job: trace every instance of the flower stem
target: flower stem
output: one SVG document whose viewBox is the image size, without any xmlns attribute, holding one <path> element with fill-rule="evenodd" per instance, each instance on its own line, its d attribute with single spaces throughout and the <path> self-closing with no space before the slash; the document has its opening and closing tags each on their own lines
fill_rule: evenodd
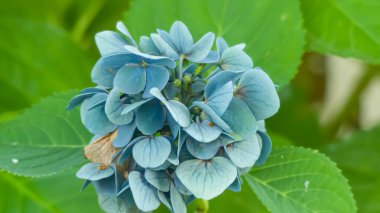
<svg viewBox="0 0 380 213">
<path fill-rule="evenodd" d="M 207 200 L 199 199 L 197 199 L 196 202 L 196 208 L 195 213 L 207 213 L 209 208 L 209 204 Z"/>
<path fill-rule="evenodd" d="M 185 57 L 183 57 L 185 56 L 181 54 L 179 60 L 179 66 L 178 79 L 182 80 L 183 76 L 183 61 Z"/>
</svg>

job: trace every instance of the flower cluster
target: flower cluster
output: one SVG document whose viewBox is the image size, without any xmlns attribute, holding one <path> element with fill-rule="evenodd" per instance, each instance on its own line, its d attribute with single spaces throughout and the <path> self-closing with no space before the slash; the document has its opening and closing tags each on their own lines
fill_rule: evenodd
<svg viewBox="0 0 380 213">
<path fill-rule="evenodd" d="M 195 43 L 187 27 L 181 21 L 176 21 L 168 32 L 160 29 L 148 36 L 141 36 L 139 44 L 134 40 L 126 28 L 121 22 L 116 23 L 118 32 L 106 31 L 96 34 L 95 38 L 101 57 L 95 65 L 91 74 L 92 80 L 98 86 L 84 89 L 69 102 L 68 109 L 81 105 L 81 119 L 85 127 L 96 136 L 84 150 L 85 157 L 91 161 L 83 166 L 77 173 L 77 177 L 86 180 L 85 185 L 92 183 L 97 191 L 101 207 L 108 212 L 154 211 L 162 203 L 175 213 L 186 212 L 186 205 L 196 198 L 208 200 L 218 196 L 225 190 L 239 191 L 242 183 L 241 175 L 248 171 L 252 166 L 264 163 L 271 150 L 271 142 L 264 128 L 264 120 L 277 112 L 279 107 L 279 100 L 274 84 L 267 74 L 259 68 L 254 68 L 252 60 L 244 51 L 245 44 L 229 46 L 222 37 L 216 39 L 216 51 L 212 50 L 215 38 L 215 34 L 208 32 Z"/>
</svg>

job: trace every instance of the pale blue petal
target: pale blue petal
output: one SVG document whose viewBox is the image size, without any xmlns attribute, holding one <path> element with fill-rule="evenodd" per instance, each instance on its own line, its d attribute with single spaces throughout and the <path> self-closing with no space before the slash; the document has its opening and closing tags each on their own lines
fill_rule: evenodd
<svg viewBox="0 0 380 213">
<path fill-rule="evenodd" d="M 163 164 L 159 166 L 154 168 L 149 168 L 154 171 L 158 171 L 167 170 L 171 165 L 171 164 L 167 159 Z"/>
<path fill-rule="evenodd" d="M 223 157 L 216 157 L 206 161 L 195 159 L 186 161 L 182 163 L 178 166 L 176 170 L 176 174 L 185 187 L 193 193 L 195 197 L 207 200 L 209 200 L 221 194 L 228 186 L 232 184 L 236 177 L 237 173 L 236 167 L 227 159 Z"/>
<path fill-rule="evenodd" d="M 184 53 L 189 61 L 198 62 L 207 57 L 210 51 L 214 41 L 215 35 L 215 34 L 210 32 L 206 34 L 203 37 L 189 49 Z"/>
<path fill-rule="evenodd" d="M 176 152 L 177 154 L 177 149 L 173 146 L 172 145 L 172 149 L 167 161 L 174 165 L 178 165 L 179 163 L 179 158 L 178 160 L 177 156 Z"/>
<path fill-rule="evenodd" d="M 169 99 L 169 100 L 174 99 L 174 98 L 178 91 L 178 87 L 175 86 L 174 83 L 170 82 L 168 82 L 164 89 L 165 96 Z"/>
<path fill-rule="evenodd" d="M 88 87 L 90 88 L 86 88 L 82 90 L 81 90 L 80 94 L 91 93 L 108 93 L 107 91 L 101 88 L 93 87 Z"/>
<path fill-rule="evenodd" d="M 121 114 L 124 115 L 129 113 L 132 112 L 132 111 L 137 109 L 144 104 L 152 100 L 153 99 L 146 99 L 142 100 L 135 102 L 131 104 L 126 105 Z"/>
<path fill-rule="evenodd" d="M 130 124 L 121 126 L 118 128 L 118 132 L 117 136 L 112 142 L 113 146 L 118 148 L 125 147 L 131 140 L 134 134 L 136 127 L 136 126 L 135 122 L 131 122 Z"/>
<path fill-rule="evenodd" d="M 230 190 L 234 192 L 240 192 L 241 190 L 242 180 L 240 176 L 241 175 L 238 175 L 235 180 L 228 188 Z"/>
<path fill-rule="evenodd" d="M 157 189 L 163 192 L 169 192 L 170 188 L 171 180 L 169 174 L 165 171 L 154 171 L 147 169 L 146 168 L 144 176 L 147 182 L 148 182 L 152 185 Z"/>
<path fill-rule="evenodd" d="M 125 125 L 131 123 L 133 119 L 133 113 L 123 114 L 124 115 L 121 114 L 127 104 L 123 103 L 122 97 L 119 90 L 117 89 L 112 89 L 108 96 L 105 106 L 105 112 L 107 116 L 110 121 L 117 125 Z"/>
<path fill-rule="evenodd" d="M 183 53 L 189 49 L 193 44 L 193 39 L 186 25 L 180 21 L 175 21 L 172 26 L 170 30 L 170 37 L 173 44 L 180 53 Z"/>
<path fill-rule="evenodd" d="M 89 105 L 87 111 L 88 109 L 88 111 L 101 106 L 105 106 L 106 100 L 100 100 L 100 101 L 91 105 Z"/>
<path fill-rule="evenodd" d="M 252 167 L 255 163 L 259 157 L 261 149 L 257 138 L 256 135 L 254 135 L 250 137 L 241 141 L 239 141 L 229 144 L 225 147 L 225 150 L 227 154 L 230 159 L 237 167 L 241 168 Z"/>
<path fill-rule="evenodd" d="M 193 138 L 198 141 L 201 142 L 207 143 L 212 141 L 218 138 L 222 132 L 222 129 L 215 125 L 209 121 L 204 121 L 200 123 L 196 122 L 189 125 L 188 127 L 184 128 L 184 131 Z"/>
<path fill-rule="evenodd" d="M 152 55 L 158 55 L 160 54 L 159 50 L 158 50 L 150 37 L 145 36 L 141 36 L 140 39 L 139 45 L 142 52 Z"/>
<path fill-rule="evenodd" d="M 150 93 L 161 101 L 166 107 L 172 116 L 175 121 L 179 123 L 179 125 L 183 127 L 187 127 L 190 123 L 190 113 L 187 107 L 183 104 L 177 101 L 173 100 L 167 101 L 165 97 L 161 94 L 160 90 L 156 88 L 151 88 Z"/>
<path fill-rule="evenodd" d="M 211 64 L 215 63 L 219 61 L 219 58 L 217 52 L 211 50 L 205 58 L 199 61 L 198 62 L 198 63 Z"/>
<path fill-rule="evenodd" d="M 118 21 L 116 27 L 119 32 L 125 35 L 127 40 L 129 44 L 133 46 L 137 46 L 136 42 L 135 41 L 132 37 L 126 26 L 120 21 Z"/>
<path fill-rule="evenodd" d="M 119 157 L 118 162 L 119 164 L 123 164 L 125 160 L 126 160 L 130 157 L 132 156 L 132 149 L 135 144 L 144 139 L 146 139 L 146 136 L 141 136 L 139 137 L 138 137 L 134 139 L 129 143 L 127 145 L 123 150 Z"/>
<path fill-rule="evenodd" d="M 270 138 L 266 133 L 261 131 L 257 131 L 259 142 L 261 142 L 261 149 L 260 156 L 256 162 L 256 165 L 262 165 L 265 163 L 271 152 L 272 147 L 272 143 Z"/>
<path fill-rule="evenodd" d="M 160 202 L 156 194 L 156 190 L 145 180 L 143 175 L 140 173 L 136 171 L 131 171 L 133 172 L 130 172 L 128 177 L 132 194 L 138 208 L 143 211 L 152 211 L 158 208 L 160 204 Z"/>
<path fill-rule="evenodd" d="M 179 192 L 173 183 L 170 186 L 170 198 L 173 210 L 174 213 L 185 213 L 187 212 L 186 207 L 186 205 L 183 199 L 183 197 Z"/>
<path fill-rule="evenodd" d="M 222 118 L 231 129 L 234 132 L 230 134 L 233 135 L 237 140 L 247 138 L 255 134 L 258 127 L 258 124 L 254 116 L 247 105 L 246 106 L 245 102 L 239 99 L 234 97 L 231 102 L 227 109 L 224 113 L 222 117 Z"/>
<path fill-rule="evenodd" d="M 167 159 L 171 151 L 171 143 L 165 138 L 161 136 L 157 137 L 147 137 L 143 139 L 134 145 L 132 152 L 133 152 L 133 156 L 135 160 L 141 167 L 146 168 L 154 168 L 159 166 L 163 164 Z"/>
<path fill-rule="evenodd" d="M 206 160 L 210 159 L 215 156 L 218 151 L 220 147 L 220 142 L 217 140 L 213 141 L 209 143 L 205 143 L 199 142 L 195 140 L 191 137 L 188 137 L 186 140 L 186 146 L 189 152 L 195 157 L 199 159 Z"/>
<path fill-rule="evenodd" d="M 212 93 L 210 95 L 209 91 L 211 90 L 206 90 L 205 92 L 206 104 L 212 108 L 216 113 L 216 114 L 220 116 L 224 113 L 231 101 L 233 96 L 233 92 L 234 88 L 233 87 L 233 83 L 230 81 L 224 85 L 220 87 Z"/>
<path fill-rule="evenodd" d="M 179 133 L 177 148 L 177 159 L 181 160 L 180 159 L 180 154 L 183 146 L 184 146 L 186 139 L 189 136 L 186 133 L 180 130 Z"/>
<path fill-rule="evenodd" d="M 92 92 L 90 93 L 86 93 L 80 94 L 76 96 L 70 100 L 67 107 L 66 108 L 67 110 L 71 110 L 73 109 L 82 103 L 84 100 L 93 96 L 98 93 Z"/>
<path fill-rule="evenodd" d="M 220 72 L 211 78 L 210 79 L 205 88 L 205 93 L 208 94 L 212 94 L 216 92 L 219 88 L 223 86 L 227 83 L 231 81 L 232 81 L 233 85 L 235 81 L 238 77 L 240 77 L 243 72 L 221 71 L 223 72 Z"/>
<path fill-rule="evenodd" d="M 115 175 L 113 175 L 107 178 L 94 181 L 92 183 L 95 189 L 98 194 L 102 194 L 104 195 L 116 197 L 118 189 L 117 188 L 115 180 Z"/>
<path fill-rule="evenodd" d="M 88 110 L 90 106 L 91 106 L 107 98 L 108 94 L 103 93 L 99 93 L 88 99 L 86 99 L 83 103 L 81 107 L 81 115 L 82 121 L 86 128 L 92 133 L 98 135 L 104 135 L 111 132 L 115 130 L 117 126 L 110 121 L 109 120 L 105 113 L 105 109 L 103 105 L 95 108 L 91 110 Z"/>
<path fill-rule="evenodd" d="M 219 57 L 221 57 L 224 51 L 229 47 L 225 40 L 223 38 L 219 37 L 216 40 L 216 45 L 218 52 Z"/>
<path fill-rule="evenodd" d="M 193 75 L 195 72 L 197 66 L 195 65 L 197 64 L 193 64 L 193 63 L 189 65 L 184 69 L 183 73 L 186 74 Z"/>
<path fill-rule="evenodd" d="M 194 82 L 192 83 L 191 88 L 192 93 L 196 95 L 197 94 L 201 94 L 203 92 L 206 85 L 205 81 L 203 79 L 199 78 L 195 78 Z"/>
<path fill-rule="evenodd" d="M 134 213 L 140 213 L 141 211 L 139 210 L 134 202 L 133 197 L 130 190 L 128 190 L 124 192 L 124 193 L 117 197 L 104 194 L 98 194 L 98 198 L 99 204 L 102 209 L 103 210 L 108 213 L 112 213 L 116 212 L 119 213 L 123 212 Z"/>
<path fill-rule="evenodd" d="M 278 110 L 280 106 L 279 98 L 276 91 L 275 87 L 271 79 L 266 73 L 259 69 L 255 68 L 244 73 L 241 78 L 237 89 L 236 96 L 244 101 L 249 107 L 251 109 L 257 120 L 263 120 L 275 114 Z"/>
<path fill-rule="evenodd" d="M 226 122 L 221 119 L 209 106 L 202 102 L 195 101 L 192 105 L 195 106 L 199 107 L 206 113 L 209 118 L 214 124 L 222 129 L 228 133 L 229 133 L 232 131 L 231 129 Z"/>
<path fill-rule="evenodd" d="M 174 60 L 168 57 L 158 56 L 151 55 L 144 53 L 140 51 L 136 48 L 128 45 L 124 47 L 127 51 L 134 55 L 134 57 L 138 58 L 140 62 L 144 62 L 143 61 L 149 64 L 154 64 L 168 67 L 169 68 L 175 68 L 176 66 L 176 64 Z"/>
<path fill-rule="evenodd" d="M 171 204 L 168 197 L 165 195 L 169 193 L 164 193 L 160 191 L 157 190 L 157 194 L 159 199 L 167 208 L 171 210 L 172 209 Z"/>
<path fill-rule="evenodd" d="M 253 67 L 253 63 L 251 58 L 241 49 L 241 46 L 234 46 L 225 50 L 222 55 L 220 63 L 220 67 L 222 70 L 226 70 L 239 71 L 251 69 Z"/>
<path fill-rule="evenodd" d="M 161 104 L 158 100 L 154 100 L 147 103 L 139 107 L 139 108 L 136 113 L 136 123 L 137 127 L 143 134 L 147 135 L 151 135 L 162 129 L 163 126 L 166 119 L 166 112 Z"/>
<path fill-rule="evenodd" d="M 104 56 L 114 53 L 121 52 L 126 52 L 124 46 L 128 44 L 127 40 L 123 38 L 120 34 L 112 31 L 102 31 L 104 32 L 100 32 L 95 35 L 95 41 L 101 55 Z"/>
<path fill-rule="evenodd" d="M 99 169 L 101 165 L 100 164 L 92 163 L 88 163 L 83 166 L 80 169 L 76 174 L 76 175 L 78 178 L 92 181 L 96 181 L 102 179 L 112 176 L 114 173 L 114 169 L 113 171 L 112 167 L 108 167 L 105 169 Z"/>
<path fill-rule="evenodd" d="M 192 194 L 181 182 L 177 176 L 177 175 L 174 174 L 173 176 L 173 180 L 176 187 L 179 192 L 184 195 L 192 195 Z"/>
<path fill-rule="evenodd" d="M 170 76 L 169 72 L 165 67 L 156 65 L 150 65 L 146 66 L 146 73 L 147 81 L 143 96 L 145 98 L 149 98 L 153 96 L 150 93 L 150 89 L 155 87 L 161 90 L 165 87 L 168 82 Z"/>
<path fill-rule="evenodd" d="M 172 137 L 175 138 L 177 137 L 180 130 L 180 126 L 179 125 L 174 119 L 170 113 L 167 113 L 167 122 L 169 126 L 170 130 L 172 134 Z"/>
<path fill-rule="evenodd" d="M 157 49 L 160 54 L 161 55 L 169 57 L 175 60 L 178 60 L 179 58 L 179 56 L 177 52 L 159 35 L 157 34 L 151 34 L 151 39 L 153 43 Z"/>
<path fill-rule="evenodd" d="M 124 93 L 129 94 L 135 94 L 139 93 L 144 90 L 146 83 L 146 68 L 139 65 L 133 64 L 128 64 L 119 69 L 115 77 L 114 83 L 114 87 L 120 90 Z"/>
</svg>

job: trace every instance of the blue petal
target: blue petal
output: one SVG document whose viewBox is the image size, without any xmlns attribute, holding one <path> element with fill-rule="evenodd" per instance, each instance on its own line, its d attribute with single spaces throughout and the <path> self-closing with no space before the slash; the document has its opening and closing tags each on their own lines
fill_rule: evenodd
<svg viewBox="0 0 380 213">
<path fill-rule="evenodd" d="M 148 102 L 140 107 L 139 108 L 136 113 L 136 123 L 137 127 L 143 134 L 147 135 L 151 135 L 162 129 L 162 126 L 163 128 L 166 117 L 166 112 L 161 105 L 161 103 L 157 100 L 156 100 Z"/>
<path fill-rule="evenodd" d="M 195 140 L 191 137 L 188 137 L 186 141 L 186 146 L 189 152 L 195 157 L 199 159 L 206 160 L 210 159 L 215 156 L 218 151 L 220 147 L 220 142 L 217 140 L 213 141 L 209 143 L 202 143 Z"/>
<path fill-rule="evenodd" d="M 231 133 L 237 140 L 247 138 L 255 134 L 258 127 L 258 124 L 255 118 L 249 108 L 245 103 L 245 102 L 241 100 L 234 97 L 231 102 L 227 109 L 224 113 L 222 117 L 222 118 L 227 124 L 231 129 L 233 132 L 233 134 Z"/>
<path fill-rule="evenodd" d="M 119 69 L 115 77 L 114 82 L 114 87 L 120 90 L 124 93 L 129 94 L 135 94 L 139 93 L 144 90 L 146 83 L 146 67 L 134 64 L 128 64 Z"/>
<path fill-rule="evenodd" d="M 177 148 L 177 159 L 181 160 L 180 159 L 180 155 L 182 148 L 185 143 L 186 139 L 189 136 L 186 133 L 180 130 L 179 133 Z"/>
<path fill-rule="evenodd" d="M 170 36 L 172 43 L 176 48 L 179 52 L 179 53 L 183 53 L 189 49 L 193 44 L 193 39 L 186 25 L 180 21 L 175 21 L 172 26 L 170 30 Z"/>
<path fill-rule="evenodd" d="M 129 113 L 137 109 L 144 104 L 152 100 L 153 99 L 145 99 L 143 100 L 137 101 L 133 103 L 126 105 L 121 114 L 124 115 Z"/>
<path fill-rule="evenodd" d="M 192 105 L 195 106 L 199 107 L 206 113 L 209 118 L 214 124 L 222 129 L 228 133 L 229 133 L 232 131 L 231 129 L 226 122 L 221 119 L 209 106 L 202 102 L 195 101 Z"/>
<path fill-rule="evenodd" d="M 228 188 L 230 190 L 234 192 L 240 192 L 241 190 L 242 180 L 240 176 L 241 175 L 238 175 L 235 180 Z"/>
<path fill-rule="evenodd" d="M 101 167 L 101 165 L 100 164 L 92 163 L 88 163 L 83 166 L 80 169 L 76 174 L 76 175 L 78 178 L 92 181 L 96 181 L 102 179 L 112 176 L 114 173 L 114 169 L 113 171 L 112 167 L 108 167 L 104 169 L 100 169 Z"/>
<path fill-rule="evenodd" d="M 107 91 L 101 88 L 93 87 L 88 87 L 90 88 L 86 88 L 82 90 L 81 90 L 80 94 L 91 93 L 108 93 Z"/>
<path fill-rule="evenodd" d="M 187 107 L 183 104 L 177 101 L 173 100 L 167 101 L 165 97 L 161 94 L 160 90 L 156 88 L 151 88 L 150 93 L 161 101 L 166 107 L 172 116 L 175 121 L 179 123 L 179 125 L 183 127 L 187 127 L 190 123 L 190 113 Z"/>
<path fill-rule="evenodd" d="M 186 55 L 187 59 L 194 62 L 198 62 L 207 57 L 210 51 L 214 41 L 215 35 L 215 34 L 210 32 L 206 34 L 203 37 L 189 49 L 184 53 Z"/>
<path fill-rule="evenodd" d="M 206 90 L 205 92 L 206 104 L 209 106 L 220 116 L 224 113 L 231 101 L 233 96 L 233 83 L 230 81 L 224 85 L 220 87 L 212 93 L 210 95 L 209 91 L 211 90 Z"/>
<path fill-rule="evenodd" d="M 164 193 L 160 191 L 157 191 L 157 194 L 159 199 L 167 208 L 171 210 L 172 209 L 171 204 L 168 197 L 167 196 L 168 193 Z"/>
<path fill-rule="evenodd" d="M 255 116 L 257 120 L 263 120 L 275 114 L 278 110 L 280 106 L 279 98 L 276 91 L 275 87 L 271 79 L 266 73 L 259 69 L 255 68 L 244 73 L 241 78 L 237 89 L 236 90 L 236 96 L 244 101 L 249 107 Z"/>
<path fill-rule="evenodd" d="M 184 69 L 183 73 L 185 74 L 194 75 L 196 68 L 197 67 L 195 63 L 194 65 L 193 63 L 189 65 Z"/>
<path fill-rule="evenodd" d="M 115 175 L 113 175 L 107 178 L 95 181 L 92 182 L 95 189 L 98 194 L 103 194 L 103 195 L 115 197 L 117 195 L 117 191 L 118 191 L 115 179 Z"/>
<path fill-rule="evenodd" d="M 171 181 L 170 177 L 166 171 L 154 171 L 147 169 L 146 168 L 144 176 L 147 182 L 148 182 L 152 185 L 157 189 L 163 192 L 169 192 L 170 188 Z"/>
<path fill-rule="evenodd" d="M 150 89 L 155 87 L 161 90 L 165 87 L 168 81 L 170 76 L 169 72 L 166 68 L 162 66 L 152 65 L 148 65 L 147 67 L 146 65 L 147 81 L 143 96 L 145 98 L 153 97 L 152 96 L 150 93 Z"/>
<path fill-rule="evenodd" d="M 218 89 L 226 84 L 231 81 L 232 81 L 233 85 L 235 81 L 243 72 L 242 72 L 223 71 L 210 78 L 210 79 L 205 88 L 205 93 L 207 94 L 211 94 L 215 93 Z"/>
<path fill-rule="evenodd" d="M 199 78 L 195 78 L 195 79 L 191 86 L 191 90 L 193 94 L 198 95 L 196 94 L 201 94 L 203 92 L 206 85 L 205 81 L 203 79 Z"/>
<path fill-rule="evenodd" d="M 99 59 L 93 68 L 91 74 L 92 81 L 97 84 L 108 88 L 112 88 L 113 86 L 114 79 L 117 72 L 121 67 L 128 63 L 139 63 L 139 62 L 136 58 L 136 57 L 131 54 L 125 53 L 113 53 L 115 54 L 108 55 L 103 57 Z"/>
<path fill-rule="evenodd" d="M 147 54 L 140 51 L 136 48 L 132 46 L 127 45 L 127 46 L 123 47 L 141 62 L 140 63 L 144 61 L 145 62 L 148 64 L 154 64 L 168 67 L 169 68 L 175 68 L 176 66 L 176 64 L 174 60 L 170 58 L 161 56 L 156 56 Z"/>
<path fill-rule="evenodd" d="M 131 123 L 133 119 L 133 113 L 124 114 L 122 115 L 123 110 L 125 109 L 126 105 L 122 100 L 120 95 L 120 91 L 117 89 L 112 89 L 108 96 L 105 106 L 105 112 L 107 116 L 110 121 L 117 125 L 125 125 Z"/>
<path fill-rule="evenodd" d="M 135 212 L 140 212 L 140 210 L 139 210 L 134 202 L 133 197 L 131 193 L 131 190 L 127 190 L 122 194 L 117 197 L 99 193 L 98 198 L 99 204 L 102 210 L 106 212 L 126 212 L 130 213 Z"/>
<path fill-rule="evenodd" d="M 136 127 L 136 126 L 135 122 L 131 122 L 130 124 L 121 126 L 118 129 L 117 137 L 112 141 L 113 146 L 118 148 L 125 147 L 131 140 L 134 134 Z"/>
<path fill-rule="evenodd" d="M 159 35 L 157 34 L 151 34 L 151 39 L 153 43 L 161 55 L 169 57 L 175 60 L 178 60 L 179 58 L 179 56 L 177 52 Z"/>
<path fill-rule="evenodd" d="M 241 141 L 239 141 L 229 144 L 225 147 L 225 150 L 227 154 L 230 159 L 237 167 L 241 168 L 252 167 L 255 163 L 259 157 L 261 149 L 257 138 L 256 135 L 254 135 L 250 137 Z"/>
<path fill-rule="evenodd" d="M 176 187 L 179 192 L 184 195 L 192 195 L 192 194 L 182 183 L 179 179 L 175 173 L 173 176 L 173 180 Z"/>
<path fill-rule="evenodd" d="M 153 42 L 152 39 L 146 36 L 141 36 L 140 39 L 140 43 L 139 41 L 141 51 L 148 54 L 153 55 L 159 55 L 160 53 L 159 51 Z"/>
<path fill-rule="evenodd" d="M 88 110 L 90 106 L 91 106 L 107 98 L 107 94 L 103 93 L 99 93 L 88 99 L 86 99 L 83 103 L 81 107 L 81 113 L 82 121 L 83 123 L 90 132 L 97 135 L 105 135 L 110 132 L 114 131 L 116 129 L 116 125 L 111 122 L 106 115 L 104 106 L 99 106 L 91 110 Z"/>
<path fill-rule="evenodd" d="M 216 44 L 218 52 L 219 57 L 221 57 L 224 51 L 229 47 L 225 40 L 223 38 L 219 37 L 216 40 Z"/>
<path fill-rule="evenodd" d="M 132 45 L 133 46 L 137 46 L 136 42 L 135 41 L 132 37 L 125 25 L 120 21 L 118 21 L 116 27 L 119 32 L 125 35 L 128 42 L 128 44 Z"/>
<path fill-rule="evenodd" d="M 222 132 L 222 130 L 209 121 L 208 122 L 207 120 L 200 123 L 198 122 L 193 123 L 189 126 L 185 128 L 184 129 L 185 132 L 197 141 L 207 143 L 212 141 L 218 138 Z"/>
<path fill-rule="evenodd" d="M 129 143 L 127 145 L 123 150 L 121 154 L 120 155 L 118 162 L 119 164 L 123 164 L 125 160 L 126 161 L 132 154 L 132 149 L 135 144 L 142 140 L 146 138 L 146 136 L 141 136 L 139 137 L 138 137 L 134 139 Z"/>
<path fill-rule="evenodd" d="M 163 164 L 167 159 L 171 151 L 171 143 L 165 138 L 161 136 L 157 137 L 147 137 L 143 139 L 134 145 L 132 152 L 133 152 L 133 156 L 135 160 L 141 167 L 146 168 L 154 168 L 159 166 Z"/>
<path fill-rule="evenodd" d="M 138 208 L 143 211 L 152 211 L 158 208 L 160 204 L 160 202 L 156 194 L 156 190 L 145 180 L 142 174 L 136 171 L 131 171 L 133 172 L 130 172 L 128 177 L 129 179 L 130 187 L 135 201 Z"/>
<path fill-rule="evenodd" d="M 121 52 L 126 52 L 124 46 L 128 44 L 127 40 L 126 40 L 119 34 L 115 32 L 111 31 L 102 31 L 104 32 L 100 32 L 95 35 L 95 41 L 101 55 L 104 56 L 114 53 Z"/>
<path fill-rule="evenodd" d="M 171 131 L 173 139 L 174 137 L 175 139 L 178 135 L 180 128 L 179 124 L 176 122 L 170 113 L 167 113 L 167 122 Z"/>
<path fill-rule="evenodd" d="M 262 165 L 265 163 L 271 152 L 272 147 L 272 143 L 270 138 L 265 132 L 259 131 L 257 132 L 258 136 L 259 142 L 261 142 L 261 150 L 259 159 L 256 161 L 256 165 Z"/>
<path fill-rule="evenodd" d="M 220 67 L 222 70 L 241 71 L 247 70 L 252 68 L 253 67 L 253 63 L 251 58 L 242 50 L 240 45 L 239 45 L 228 48 L 224 51 L 221 58 L 220 62 Z"/>
<path fill-rule="evenodd" d="M 179 192 L 173 183 L 170 186 L 170 198 L 173 210 L 173 212 L 178 213 L 185 213 L 187 212 L 186 207 L 186 205 L 184 201 L 183 197 Z"/>
<path fill-rule="evenodd" d="M 227 159 L 223 157 L 216 157 L 206 161 L 195 159 L 186 161 L 180 164 L 175 171 L 177 176 L 187 189 L 188 189 L 193 193 L 195 197 L 203 199 L 209 200 L 221 194 L 228 186 L 232 184 L 236 177 L 237 173 L 236 167 Z"/>
<path fill-rule="evenodd" d="M 66 108 L 67 110 L 71 110 L 73 109 L 82 103 L 84 100 L 93 96 L 98 93 L 90 92 L 92 93 L 86 93 L 80 94 L 76 96 L 70 100 L 68 106 Z"/>
<path fill-rule="evenodd" d="M 219 60 L 218 54 L 214 51 L 209 51 L 208 55 L 203 59 L 197 62 L 199 63 L 212 64 L 218 62 Z"/>
</svg>

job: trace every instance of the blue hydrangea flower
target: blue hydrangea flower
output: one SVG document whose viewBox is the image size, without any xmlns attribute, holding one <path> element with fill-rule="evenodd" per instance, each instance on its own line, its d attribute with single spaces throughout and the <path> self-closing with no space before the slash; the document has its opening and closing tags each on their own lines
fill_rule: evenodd
<svg viewBox="0 0 380 213">
<path fill-rule="evenodd" d="M 208 33 L 195 43 L 190 32 L 184 23 L 176 20 L 169 31 L 160 30 L 147 36 L 142 36 L 138 44 L 121 21 L 116 24 L 117 32 L 106 31 L 96 34 L 95 39 L 101 56 L 92 71 L 91 76 L 96 87 L 84 89 L 69 102 L 67 109 L 73 109 L 81 104 L 81 118 L 84 125 L 95 136 L 84 149 L 85 157 L 90 161 L 77 172 L 77 177 L 85 180 L 83 189 L 92 183 L 98 193 L 100 205 L 105 212 L 146 212 L 153 211 L 163 204 L 173 213 L 186 213 L 186 206 L 197 198 L 208 200 L 214 198 L 227 190 L 239 192 L 242 184 L 241 176 L 255 166 L 264 164 L 271 151 L 272 143 L 265 129 L 264 120 L 274 115 L 280 107 L 279 99 L 273 82 L 263 70 L 253 67 L 252 59 L 244 51 L 244 43 L 229 47 L 222 37 L 216 39 L 217 50 L 211 50 L 214 42 L 214 33 Z"/>
</svg>

